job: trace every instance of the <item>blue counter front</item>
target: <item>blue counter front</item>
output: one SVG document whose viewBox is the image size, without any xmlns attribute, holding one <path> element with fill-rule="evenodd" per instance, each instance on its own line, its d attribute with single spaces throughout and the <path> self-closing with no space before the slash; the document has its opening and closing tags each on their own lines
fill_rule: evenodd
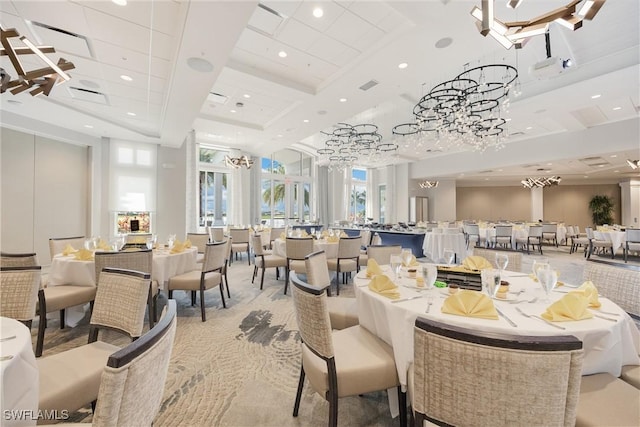
<svg viewBox="0 0 640 427">
<path fill-rule="evenodd" d="M 400 245 L 404 248 L 411 248 L 413 255 L 417 258 L 423 257 L 423 245 L 425 234 L 423 233 L 417 233 L 386 231 L 380 231 L 372 230 L 372 233 L 376 233 L 380 237 L 382 245 Z"/>
</svg>

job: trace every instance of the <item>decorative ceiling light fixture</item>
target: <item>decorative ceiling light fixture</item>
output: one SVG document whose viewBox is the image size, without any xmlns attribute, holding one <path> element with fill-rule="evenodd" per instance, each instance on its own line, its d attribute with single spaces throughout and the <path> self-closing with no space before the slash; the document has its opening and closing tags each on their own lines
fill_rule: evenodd
<svg viewBox="0 0 640 427">
<path fill-rule="evenodd" d="M 480 9 L 475 5 L 470 14 L 477 20 L 476 25 L 483 36 L 490 35 L 504 47 L 508 49 L 514 46 L 518 49 L 523 47 L 530 38 L 547 32 L 551 23 L 555 22 L 573 31 L 582 27 L 584 20 L 592 20 L 607 0 L 573 0 L 565 6 L 556 9 L 527 21 L 502 22 L 494 17 L 494 0 L 482 0 Z M 507 6 L 514 9 L 521 4 L 523 0 L 508 0 Z M 579 11 L 577 6 L 583 1 Z"/>
<path fill-rule="evenodd" d="M 9 89 L 12 94 L 16 95 L 26 90 L 33 88 L 29 93 L 33 96 L 43 94 L 48 97 L 55 83 L 69 81 L 71 77 L 64 72 L 75 68 L 74 64 L 61 57 L 55 65 L 44 53 L 55 53 L 55 48 L 51 46 L 36 46 L 25 37 L 20 35 L 15 28 L 5 29 L 0 26 L 0 41 L 2 45 L 0 49 L 0 56 L 8 56 L 17 76 L 14 80 L 4 68 L 0 68 L 0 94 Z M 46 67 L 26 72 L 18 56 L 20 55 L 34 54 L 48 66 Z M 14 47 L 9 41 L 13 38 L 17 38 L 27 47 Z"/>
<path fill-rule="evenodd" d="M 507 113 L 510 105 L 509 92 L 518 77 L 518 72 L 515 67 L 505 64 L 487 64 L 466 70 L 453 79 L 434 86 L 415 106 L 413 111 L 415 122 L 399 124 L 392 129 L 396 143 L 407 150 L 413 146 L 417 153 L 442 148 L 463 148 L 468 147 L 478 151 L 483 151 L 490 147 L 499 149 L 503 147 L 506 136 L 505 128 L 507 120 L 501 116 Z M 432 148 L 427 149 L 429 141 L 435 141 Z"/>
<path fill-rule="evenodd" d="M 327 165 L 330 170 L 334 169 L 341 170 L 352 166 L 357 162 L 362 165 L 368 165 L 381 164 L 387 161 L 397 152 L 398 146 L 393 142 L 384 142 L 382 136 L 378 131 L 378 126 L 368 123 L 353 125 L 346 123 L 337 123 L 331 132 L 321 132 L 328 137 L 324 147 L 317 150 L 320 165 Z"/>
<path fill-rule="evenodd" d="M 640 166 L 640 160 L 633 160 L 627 159 L 627 164 L 634 170 L 639 168 Z"/>
<path fill-rule="evenodd" d="M 235 169 L 239 169 L 243 166 L 249 169 L 254 165 L 254 161 L 245 155 L 238 157 L 233 158 L 225 154 L 225 163 L 226 165 Z"/>
<path fill-rule="evenodd" d="M 527 178 L 521 181 L 522 185 L 526 188 L 541 188 L 558 185 L 561 181 L 561 177 L 557 176 L 550 176 L 552 177 Z"/>
<path fill-rule="evenodd" d="M 420 188 L 427 189 L 438 187 L 439 181 L 432 181 L 426 180 L 424 181 L 419 183 Z"/>
</svg>

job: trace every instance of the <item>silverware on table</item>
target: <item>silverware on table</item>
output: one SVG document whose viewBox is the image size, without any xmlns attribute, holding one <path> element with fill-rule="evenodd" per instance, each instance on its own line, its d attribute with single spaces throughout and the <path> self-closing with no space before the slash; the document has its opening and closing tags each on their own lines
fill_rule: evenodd
<svg viewBox="0 0 640 427">
<path fill-rule="evenodd" d="M 425 311 L 425 313 L 429 313 L 431 307 L 433 303 L 432 299 L 431 301 L 430 299 L 427 303 L 427 307 Z"/>
<path fill-rule="evenodd" d="M 400 299 L 396 300 L 391 300 L 391 303 L 397 303 L 411 300 L 424 297 L 426 295 L 415 295 L 417 296 L 413 296 Z"/>
<path fill-rule="evenodd" d="M 616 316 L 620 316 L 620 313 L 611 312 L 605 311 L 598 309 L 590 309 L 600 314 Z"/>
<path fill-rule="evenodd" d="M 619 321 L 618 320 L 618 319 L 608 317 L 594 313 L 593 312 L 593 316 L 599 318 L 610 321 L 615 322 Z"/>
<path fill-rule="evenodd" d="M 535 318 L 544 322 L 551 326 L 556 328 L 558 329 L 565 330 L 566 328 L 562 326 L 553 323 L 547 320 L 540 316 L 531 314 L 528 314 L 523 311 L 518 307 L 516 307 L 516 311 L 517 311 L 524 316 L 530 318 Z"/>
<path fill-rule="evenodd" d="M 508 322 L 511 326 L 516 327 L 517 327 L 517 324 L 514 322 L 499 309 L 496 306 L 495 308 L 498 314 Z"/>
<path fill-rule="evenodd" d="M 0 361 L 12 360 L 11 359 L 15 356 L 11 355 L 6 355 L 8 356 L 2 356 L 0 357 Z"/>
<path fill-rule="evenodd" d="M 3 342 L 11 340 L 16 338 L 16 335 L 13 335 L 11 336 L 0 338 L 0 342 Z"/>
</svg>

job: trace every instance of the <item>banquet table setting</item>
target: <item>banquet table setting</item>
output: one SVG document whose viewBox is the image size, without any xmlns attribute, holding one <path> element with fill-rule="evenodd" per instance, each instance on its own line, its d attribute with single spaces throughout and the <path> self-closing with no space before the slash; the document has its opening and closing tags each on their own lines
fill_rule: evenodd
<svg viewBox="0 0 640 427">
<path fill-rule="evenodd" d="M 424 255 L 436 262 L 444 259 L 445 250 L 449 249 L 454 251 L 455 255 L 455 259 L 460 260 L 466 256 L 467 248 L 464 234 L 462 232 L 448 233 L 428 232 L 424 234 L 423 251 Z"/>
<path fill-rule="evenodd" d="M 396 287 L 392 298 L 372 290 L 366 268 L 357 275 L 354 282 L 359 314 L 359 321 L 361 325 L 392 346 L 401 384 L 407 385 L 407 371 L 413 359 L 413 328 L 416 318 L 420 316 L 462 327 L 471 327 L 483 330 L 524 335 L 574 335 L 584 343 L 583 375 L 606 372 L 619 377 L 623 365 L 640 365 L 640 332 L 629 315 L 612 301 L 599 296 L 599 307 L 586 309 L 580 320 L 556 321 L 556 317 L 545 318 L 559 300 L 576 290 L 576 285 L 566 284 L 558 286 L 547 295 L 539 284 L 529 274 L 502 271 L 501 280 L 509 282 L 508 291 L 503 299 L 489 297 L 476 291 L 464 290 L 465 293 L 471 293 L 473 298 L 482 296 L 487 298 L 498 315 L 470 314 L 461 312 L 453 315 L 448 308 L 454 298 L 448 287 L 429 289 L 417 286 L 416 278 L 409 278 L 402 272 L 397 280 L 386 265 L 383 270 Z"/>
<path fill-rule="evenodd" d="M 593 233 L 595 239 L 610 242 L 614 253 L 620 249 L 622 249 L 626 242 L 626 231 L 610 230 L 599 230 L 601 231 L 594 230 Z"/>
</svg>

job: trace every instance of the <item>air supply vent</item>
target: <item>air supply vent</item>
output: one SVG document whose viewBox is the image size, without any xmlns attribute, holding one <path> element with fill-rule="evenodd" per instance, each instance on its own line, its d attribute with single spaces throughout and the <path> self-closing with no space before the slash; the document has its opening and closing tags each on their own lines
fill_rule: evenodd
<svg viewBox="0 0 640 427">
<path fill-rule="evenodd" d="M 67 87 L 70 93 L 72 98 L 76 100 L 86 101 L 106 105 L 110 105 L 107 97 L 104 93 L 92 90 L 76 87 Z"/>
<path fill-rule="evenodd" d="M 224 95 L 218 93 L 212 92 L 210 92 L 207 97 L 207 100 L 214 103 L 224 105 L 228 101 L 228 97 Z"/>
<path fill-rule="evenodd" d="M 87 37 L 76 33 L 35 21 L 28 21 L 28 25 L 36 37 L 39 44 L 55 46 L 56 52 L 64 52 L 84 57 L 95 58 L 93 50 Z"/>
<path fill-rule="evenodd" d="M 366 91 L 377 85 L 379 82 L 375 80 L 370 80 L 358 88 L 364 91 Z"/>
</svg>

